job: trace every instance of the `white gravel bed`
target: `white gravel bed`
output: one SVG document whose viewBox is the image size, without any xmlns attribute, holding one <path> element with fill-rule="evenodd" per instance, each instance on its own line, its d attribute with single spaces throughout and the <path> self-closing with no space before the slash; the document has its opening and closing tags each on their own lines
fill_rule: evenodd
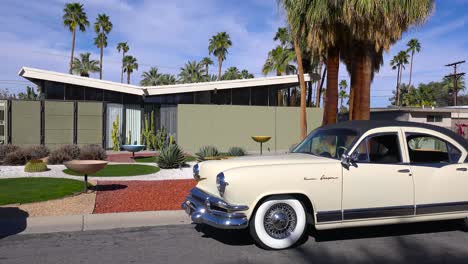
<svg viewBox="0 0 468 264">
<path fill-rule="evenodd" d="M 162 169 L 156 173 L 138 176 L 112 177 L 88 177 L 88 180 L 93 181 L 99 180 L 100 181 L 123 181 L 136 180 L 147 181 L 160 180 L 183 179 L 193 179 L 192 171 L 192 167 L 196 162 L 189 162 L 187 167 L 179 169 Z M 24 166 L 0 166 L 0 179 L 13 178 L 42 177 L 59 178 L 63 178 L 79 180 L 83 180 L 83 176 L 74 176 L 66 174 L 62 171 L 67 168 L 63 165 L 48 165 L 49 171 L 37 173 L 30 173 L 24 172 Z M 148 163 L 109 163 L 112 164 L 133 164 L 155 166 L 154 164 Z"/>
</svg>

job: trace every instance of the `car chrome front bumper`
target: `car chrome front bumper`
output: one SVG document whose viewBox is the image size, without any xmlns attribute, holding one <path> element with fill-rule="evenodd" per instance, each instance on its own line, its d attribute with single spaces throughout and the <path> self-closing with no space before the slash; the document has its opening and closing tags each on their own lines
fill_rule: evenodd
<svg viewBox="0 0 468 264">
<path fill-rule="evenodd" d="M 246 215 L 239 211 L 244 211 L 249 209 L 248 206 L 240 205 L 232 205 L 197 188 L 193 188 L 181 206 L 191 218 L 194 223 L 199 224 L 203 223 L 221 229 L 242 229 L 248 227 L 248 220 Z"/>
</svg>

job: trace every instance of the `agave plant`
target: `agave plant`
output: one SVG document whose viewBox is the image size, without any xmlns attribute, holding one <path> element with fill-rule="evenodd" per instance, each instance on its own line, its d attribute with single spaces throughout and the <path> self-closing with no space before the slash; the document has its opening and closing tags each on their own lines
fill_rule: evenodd
<svg viewBox="0 0 468 264">
<path fill-rule="evenodd" d="M 160 168 L 165 169 L 179 168 L 184 164 L 185 158 L 185 157 L 182 150 L 180 149 L 178 145 L 174 144 L 172 144 L 162 149 L 158 158 L 157 163 Z"/>
<path fill-rule="evenodd" d="M 217 148 L 213 146 L 205 146 L 201 148 L 198 153 L 196 153 L 198 162 L 199 161 L 203 161 L 207 159 L 208 158 L 220 156 L 220 154 Z"/>
<path fill-rule="evenodd" d="M 244 156 L 245 154 L 245 150 L 243 148 L 237 147 L 231 147 L 228 152 L 229 156 Z"/>
</svg>

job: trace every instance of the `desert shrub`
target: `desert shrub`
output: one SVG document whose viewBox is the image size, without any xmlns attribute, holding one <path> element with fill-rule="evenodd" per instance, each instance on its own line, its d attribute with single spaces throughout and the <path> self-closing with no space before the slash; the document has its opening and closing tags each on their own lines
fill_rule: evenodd
<svg viewBox="0 0 468 264">
<path fill-rule="evenodd" d="M 48 156 L 50 152 L 48 148 L 46 146 L 40 145 L 35 145 L 33 146 L 27 147 L 22 150 L 24 155 L 26 156 L 26 159 L 27 161 L 32 160 L 36 160 L 47 157 Z"/>
<path fill-rule="evenodd" d="M 24 169 L 25 172 L 43 172 L 48 170 L 46 163 L 45 163 L 41 160 L 31 160 L 27 162 Z"/>
<path fill-rule="evenodd" d="M 185 159 L 185 157 L 182 150 L 180 149 L 178 145 L 174 144 L 166 147 L 162 149 L 158 158 L 157 163 L 159 167 L 164 169 L 177 168 L 181 167 L 184 163 Z"/>
<path fill-rule="evenodd" d="M 245 154 L 245 150 L 239 147 L 231 147 L 228 152 L 229 156 L 244 156 Z"/>
<path fill-rule="evenodd" d="M 68 152 L 67 152 L 61 148 L 59 148 L 51 152 L 48 158 L 48 164 L 61 164 L 64 162 L 68 161 L 73 160 L 73 159 Z"/>
<path fill-rule="evenodd" d="M 4 157 L 3 164 L 6 165 L 25 165 L 27 161 L 27 158 L 23 150 L 21 149 L 17 149 L 17 150 L 6 154 L 5 159 Z"/>
<path fill-rule="evenodd" d="M 107 157 L 106 152 L 100 145 L 94 144 L 90 144 L 92 145 L 86 145 L 81 148 L 80 152 L 79 159 L 84 160 L 106 160 Z"/>
<path fill-rule="evenodd" d="M 197 157 L 198 160 L 201 161 L 205 160 L 208 157 L 216 157 L 220 155 L 220 154 L 217 148 L 213 146 L 205 146 L 201 148 L 200 149 L 198 153 L 196 153 Z"/>
<path fill-rule="evenodd" d="M 16 151 L 19 150 L 19 147 L 15 145 L 10 144 L 6 144 L 4 145 L 0 145 L 0 160 L 4 160 L 5 156 L 8 154 Z"/>
<path fill-rule="evenodd" d="M 61 151 L 65 152 L 66 153 L 73 159 L 78 159 L 80 155 L 80 149 L 78 145 L 72 144 L 68 144 L 70 145 L 64 145 L 60 146 Z"/>
</svg>

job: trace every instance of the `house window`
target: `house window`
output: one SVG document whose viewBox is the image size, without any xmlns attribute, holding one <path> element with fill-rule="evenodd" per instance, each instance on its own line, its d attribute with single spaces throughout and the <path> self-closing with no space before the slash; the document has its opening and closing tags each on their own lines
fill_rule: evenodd
<svg viewBox="0 0 468 264">
<path fill-rule="evenodd" d="M 431 122 L 442 122 L 443 117 L 439 115 L 428 115 L 427 117 L 427 121 L 428 123 Z"/>
</svg>

